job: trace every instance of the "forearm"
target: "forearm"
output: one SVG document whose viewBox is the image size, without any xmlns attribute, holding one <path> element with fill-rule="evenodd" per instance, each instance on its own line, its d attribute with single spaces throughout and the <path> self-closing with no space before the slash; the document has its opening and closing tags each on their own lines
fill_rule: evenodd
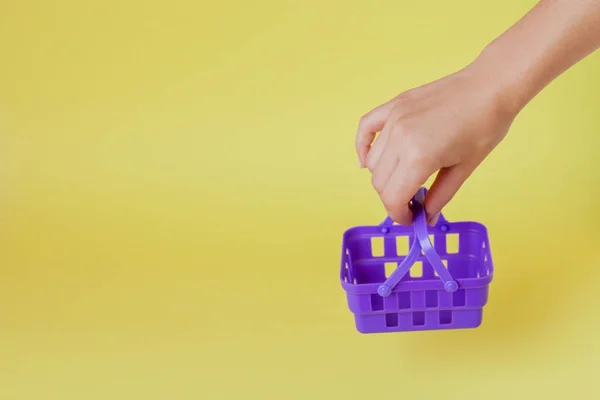
<svg viewBox="0 0 600 400">
<path fill-rule="evenodd" d="M 600 0 L 542 0 L 524 17 L 498 38 L 489 44 L 473 64 L 473 68 L 479 70 L 486 81 L 481 84 L 490 86 L 501 100 L 502 106 L 515 115 L 549 83 L 570 67 L 600 47 Z"/>
</svg>

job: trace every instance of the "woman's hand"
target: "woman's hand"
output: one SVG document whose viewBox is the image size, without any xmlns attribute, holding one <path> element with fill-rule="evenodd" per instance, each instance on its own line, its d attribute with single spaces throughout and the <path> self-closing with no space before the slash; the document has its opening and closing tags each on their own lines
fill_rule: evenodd
<svg viewBox="0 0 600 400">
<path fill-rule="evenodd" d="M 600 0 L 541 0 L 529 13 L 489 45 L 473 63 L 463 70 L 427 85 L 405 92 L 370 112 L 361 119 L 356 137 L 356 148 L 361 165 L 368 167 L 372 174 L 372 182 L 391 218 L 401 224 L 412 224 L 412 214 L 407 205 L 417 191 L 434 173 L 439 172 L 425 199 L 425 206 L 430 224 L 434 224 L 439 213 L 474 170 L 505 136 L 512 122 L 521 109 L 549 83 L 573 65 L 600 47 Z M 377 131 L 380 134 L 374 142 Z"/>
<path fill-rule="evenodd" d="M 500 94 L 490 80 L 494 78 L 487 76 L 474 65 L 430 84 L 407 91 L 369 112 L 361 119 L 356 137 L 356 148 L 361 165 L 371 170 L 373 186 L 378 193 L 390 217 L 398 223 L 408 225 L 412 223 L 412 214 L 408 206 L 411 199 L 417 191 L 434 173 L 440 171 L 426 196 L 425 205 L 430 225 L 435 223 L 440 212 L 475 169 L 505 136 L 515 116 L 508 108 L 504 108 Z M 372 144 L 377 132 L 381 133 Z"/>
</svg>

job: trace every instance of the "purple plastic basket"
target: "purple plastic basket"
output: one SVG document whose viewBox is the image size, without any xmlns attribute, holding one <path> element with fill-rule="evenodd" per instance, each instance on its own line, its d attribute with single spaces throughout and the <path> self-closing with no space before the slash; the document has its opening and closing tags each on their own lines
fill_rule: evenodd
<svg viewBox="0 0 600 400">
<path fill-rule="evenodd" d="M 378 226 L 364 226 L 351 228 L 344 233 L 340 279 L 347 296 L 348 306 L 354 317 L 357 330 L 362 333 L 375 333 L 409 331 L 476 328 L 481 325 L 483 309 L 487 302 L 489 286 L 493 277 L 493 265 L 486 226 L 475 222 L 460 222 L 450 223 L 442 215 L 435 227 L 428 227 L 423 205 L 426 189 L 422 187 L 413 199 L 412 206 L 415 217 L 413 226 L 409 227 L 394 224 L 389 217 Z M 458 248 L 450 249 L 453 238 Z M 381 248 L 380 252 L 376 247 L 378 240 Z M 406 248 L 400 248 L 403 241 Z"/>
</svg>

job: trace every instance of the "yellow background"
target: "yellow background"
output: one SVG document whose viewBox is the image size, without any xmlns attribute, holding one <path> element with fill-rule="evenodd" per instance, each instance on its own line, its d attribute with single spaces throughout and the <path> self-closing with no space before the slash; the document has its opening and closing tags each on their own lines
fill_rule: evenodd
<svg viewBox="0 0 600 400">
<path fill-rule="evenodd" d="M 320 1 L 28 1 L 4 0 L 0 5 L 0 399 L 374 399 L 378 398 L 451 399 L 560 398 L 581 389 L 600 396 L 596 380 L 599 368 L 600 244 L 598 199 L 600 193 L 599 130 L 600 53 L 590 57 L 549 86 L 517 119 L 507 139 L 473 176 L 445 212 L 450 220 L 476 219 L 489 227 L 497 271 L 482 326 L 478 330 L 366 336 L 357 334 L 338 279 L 341 234 L 348 226 L 378 223 L 385 215 L 364 171 L 360 171 L 352 144 L 360 115 L 399 92 L 448 74 L 470 62 L 485 45 L 532 7 L 533 1 L 428 0 Z"/>
</svg>

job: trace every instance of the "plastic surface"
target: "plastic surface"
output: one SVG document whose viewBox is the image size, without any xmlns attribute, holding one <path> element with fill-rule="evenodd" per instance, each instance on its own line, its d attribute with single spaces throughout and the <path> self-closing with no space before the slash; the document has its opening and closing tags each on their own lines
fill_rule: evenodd
<svg viewBox="0 0 600 400">
<path fill-rule="evenodd" d="M 475 222 L 462 222 L 450 223 L 441 215 L 435 227 L 428 227 L 423 205 L 426 189 L 422 188 L 414 197 L 412 206 L 415 217 L 413 226 L 407 227 L 394 224 L 389 217 L 378 226 L 353 227 L 344 233 L 340 279 L 342 287 L 346 291 L 348 306 L 354 317 L 357 330 L 362 333 L 374 333 L 427 330 L 477 328 L 482 322 L 483 309 L 488 299 L 489 285 L 493 277 L 493 266 L 487 230 L 482 224 Z M 376 241 L 382 242 L 383 251 L 377 254 Z M 458 249 L 451 249 L 451 239 L 457 239 Z M 386 278 L 386 268 L 390 265 L 395 268 Z M 403 239 L 409 248 L 398 248 Z M 417 270 L 417 263 L 421 264 L 421 269 Z"/>
</svg>

